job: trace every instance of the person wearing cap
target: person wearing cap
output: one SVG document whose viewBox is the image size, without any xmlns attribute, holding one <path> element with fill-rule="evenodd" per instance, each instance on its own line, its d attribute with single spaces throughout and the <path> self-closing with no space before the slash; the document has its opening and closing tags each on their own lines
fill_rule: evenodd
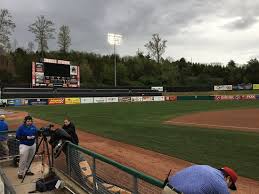
<svg viewBox="0 0 259 194">
<path fill-rule="evenodd" d="M 37 129 L 33 124 L 33 121 L 31 116 L 26 116 L 24 119 L 24 123 L 20 126 L 16 132 L 16 137 L 20 142 L 19 148 L 20 154 L 20 158 L 18 170 L 18 178 L 21 179 L 22 179 L 34 155 L 36 150 L 36 146 L 35 139 L 37 135 L 38 130 Z M 29 168 L 26 175 L 34 175 L 34 172 L 33 174 Z"/>
<path fill-rule="evenodd" d="M 5 121 L 5 115 L 0 115 L 0 157 L 7 156 L 9 155 L 9 150 L 7 142 L 8 125 Z"/>
<path fill-rule="evenodd" d="M 162 194 L 181 194 L 179 193 L 188 194 L 230 194 L 229 189 L 236 190 L 235 184 L 237 180 L 237 173 L 232 169 L 228 167 L 224 167 L 220 169 L 217 169 L 207 165 L 194 165 L 184 169 L 176 173 L 175 175 L 169 176 L 165 184 Z"/>
</svg>

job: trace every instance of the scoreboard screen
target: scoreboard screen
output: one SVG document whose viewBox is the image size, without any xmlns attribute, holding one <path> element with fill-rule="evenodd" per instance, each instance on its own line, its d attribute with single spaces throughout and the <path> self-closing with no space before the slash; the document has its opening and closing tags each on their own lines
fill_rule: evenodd
<svg viewBox="0 0 259 194">
<path fill-rule="evenodd" d="M 66 77 L 70 77 L 70 65 L 57 64 L 45 63 L 44 64 L 44 75 L 47 76 L 57 76 Z"/>
<path fill-rule="evenodd" d="M 59 60 L 53 59 L 48 59 L 44 58 L 41 62 L 32 62 L 32 86 L 35 87 L 80 87 L 80 77 L 79 66 L 70 64 L 70 61 Z"/>
</svg>

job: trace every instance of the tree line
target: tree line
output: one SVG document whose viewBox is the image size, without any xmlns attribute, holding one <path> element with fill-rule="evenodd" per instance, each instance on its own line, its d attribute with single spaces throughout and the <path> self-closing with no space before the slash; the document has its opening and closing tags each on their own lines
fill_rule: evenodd
<svg viewBox="0 0 259 194">
<path fill-rule="evenodd" d="M 71 39 L 70 30 L 67 25 L 62 25 L 59 30 L 57 43 L 59 48 L 57 51 L 48 51 L 48 40 L 53 39 L 55 34 L 55 30 L 54 23 L 43 16 L 38 16 L 34 22 L 28 26 L 28 31 L 32 32 L 34 36 L 34 42 L 39 46 L 35 53 L 34 44 L 32 41 L 28 43 L 27 48 L 15 48 L 11 50 L 10 37 L 15 28 L 15 24 L 8 10 L 2 9 L 0 12 L 0 79 L 2 84 L 17 84 L 22 83 L 27 84 L 31 83 L 31 61 L 38 61 L 41 57 L 69 60 L 74 64 L 80 64 L 81 81 L 83 86 L 88 87 L 113 86 L 114 80 L 114 55 L 103 55 L 78 51 L 69 49 L 71 45 Z M 117 82 L 119 86 L 152 86 L 156 85 L 171 86 L 204 86 L 222 84 L 257 83 L 259 83 L 259 63 L 257 59 L 253 59 L 242 65 L 238 65 L 232 60 L 225 66 L 218 64 L 211 65 L 211 64 L 192 63 L 183 58 L 176 60 L 169 58 L 162 58 L 165 51 L 167 41 L 162 39 L 159 34 L 153 34 L 151 39 L 148 43 L 144 45 L 147 50 L 146 54 L 142 51 L 138 50 L 134 56 L 122 56 L 117 55 Z"/>
</svg>

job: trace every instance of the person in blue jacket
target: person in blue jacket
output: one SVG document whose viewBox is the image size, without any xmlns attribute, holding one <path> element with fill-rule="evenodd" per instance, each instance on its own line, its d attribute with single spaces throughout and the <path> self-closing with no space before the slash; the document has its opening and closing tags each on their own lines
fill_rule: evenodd
<svg viewBox="0 0 259 194">
<path fill-rule="evenodd" d="M 7 141 L 8 125 L 5 121 L 5 115 L 0 115 L 0 157 L 7 156 L 9 155 L 9 151 Z"/>
<path fill-rule="evenodd" d="M 238 176 L 236 172 L 232 169 L 228 167 L 225 167 L 218 169 L 212 167 L 207 165 L 193 165 L 178 172 L 174 175 L 170 176 L 167 180 L 168 181 L 163 190 L 162 194 L 201 194 L 230 194 L 229 189 L 233 190 L 237 190 L 235 183 L 236 183 Z"/>
<path fill-rule="evenodd" d="M 20 126 L 16 132 L 16 137 L 20 142 L 19 148 L 20 154 L 20 158 L 18 170 L 18 178 L 21 179 L 22 179 L 34 155 L 36 150 L 36 146 L 35 139 L 37 135 L 38 130 L 37 129 L 33 124 L 33 121 L 31 116 L 26 116 L 24 119 L 24 123 Z M 30 169 L 29 169 L 26 175 L 34 175 L 34 173 L 32 173 Z"/>
</svg>

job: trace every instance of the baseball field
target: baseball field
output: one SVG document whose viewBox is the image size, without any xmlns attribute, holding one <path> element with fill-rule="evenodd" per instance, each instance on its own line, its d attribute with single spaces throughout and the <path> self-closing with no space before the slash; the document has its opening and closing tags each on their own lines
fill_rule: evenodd
<svg viewBox="0 0 259 194">
<path fill-rule="evenodd" d="M 179 101 L 177 102 L 127 103 L 95 104 L 65 105 L 45 106 L 31 106 L 14 108 L 17 110 L 25 111 L 38 118 L 52 122 L 61 124 L 65 116 L 69 116 L 79 129 L 94 134 L 161 153 L 188 161 L 192 163 L 205 164 L 209 164 L 218 167 L 225 165 L 232 167 L 242 176 L 248 177 L 259 181 L 259 168 L 258 164 L 259 158 L 259 101 L 224 101 L 220 102 L 212 101 Z M 183 122 L 187 116 L 186 124 Z M 227 119 L 231 123 L 226 123 Z"/>
</svg>

